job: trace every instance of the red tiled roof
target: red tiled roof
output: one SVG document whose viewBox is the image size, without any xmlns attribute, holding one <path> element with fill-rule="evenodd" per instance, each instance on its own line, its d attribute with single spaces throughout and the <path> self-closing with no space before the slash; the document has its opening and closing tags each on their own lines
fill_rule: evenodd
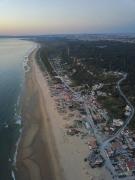
<svg viewBox="0 0 135 180">
<path fill-rule="evenodd" d="M 135 168 L 135 162 L 133 161 L 128 161 L 127 164 L 127 168 L 128 166 L 129 170 L 131 170 Z"/>
</svg>

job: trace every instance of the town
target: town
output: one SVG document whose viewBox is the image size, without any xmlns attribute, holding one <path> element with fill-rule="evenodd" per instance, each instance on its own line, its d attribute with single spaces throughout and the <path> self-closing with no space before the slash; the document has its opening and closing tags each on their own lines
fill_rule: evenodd
<svg viewBox="0 0 135 180">
<path fill-rule="evenodd" d="M 89 149 L 89 153 L 85 158 L 84 156 L 84 161 L 89 163 L 90 167 L 93 168 L 105 166 L 108 170 L 112 176 L 112 179 L 135 179 L 135 155 L 134 151 L 135 147 L 135 132 L 128 128 L 128 125 L 134 115 L 134 109 L 132 105 L 123 93 L 120 86 L 122 82 L 127 78 L 127 74 L 123 72 L 113 71 L 104 72 L 106 76 L 111 74 L 112 77 L 117 80 L 115 84 L 115 87 L 124 101 L 124 104 L 122 110 L 123 115 L 118 118 L 113 118 L 109 113 L 105 107 L 98 101 L 99 97 L 105 97 L 107 98 L 111 96 L 111 92 L 104 92 L 102 89 L 104 88 L 105 84 L 101 82 L 96 83 L 90 88 L 86 88 L 86 86 L 81 86 L 73 85 L 72 79 L 70 78 L 71 74 L 77 71 L 73 68 L 72 72 L 68 71 L 68 65 L 65 61 L 64 65 L 60 57 L 58 57 L 47 59 L 50 64 L 53 72 L 53 76 L 48 75 L 48 82 L 50 86 L 51 94 L 55 99 L 57 105 L 57 109 L 64 117 L 68 122 L 65 128 L 66 134 L 70 136 L 81 136 L 82 139 L 88 137 L 87 145 Z M 81 66 L 81 62 L 78 58 L 76 61 L 77 65 Z M 89 70 L 89 73 L 93 75 L 95 73 Z M 38 58 L 41 60 L 40 53 Z M 69 54 L 69 48 L 68 50 L 68 56 Z"/>
</svg>

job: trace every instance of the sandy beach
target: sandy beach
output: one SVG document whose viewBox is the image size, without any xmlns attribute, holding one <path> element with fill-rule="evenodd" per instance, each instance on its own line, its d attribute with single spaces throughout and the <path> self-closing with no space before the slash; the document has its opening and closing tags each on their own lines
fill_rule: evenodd
<svg viewBox="0 0 135 180">
<path fill-rule="evenodd" d="M 31 68 L 31 69 L 26 75 L 26 82 L 24 95 L 23 102 L 22 112 L 23 120 L 23 129 L 22 136 L 20 144 L 19 149 L 17 160 L 17 171 L 16 175 L 17 179 L 21 180 L 25 180 L 29 179 L 34 180 L 46 179 L 50 180 L 57 179 L 62 179 L 59 166 L 59 162 L 57 158 L 57 153 L 54 147 L 55 147 L 54 140 L 51 130 L 50 125 L 48 118 L 49 118 L 46 110 L 44 107 L 44 102 L 43 100 L 41 91 L 36 80 L 35 74 L 35 70 L 33 65 L 33 61 L 32 61 L 35 55 L 36 51 L 34 51 L 30 56 L 29 58 L 30 60 L 29 64 Z"/>
<path fill-rule="evenodd" d="M 25 91 L 24 93 L 22 113 L 23 123 L 23 129 L 21 141 L 19 146 L 19 150 L 17 160 L 17 169 L 16 176 L 17 180 L 81 180 L 89 180 L 93 178 L 96 180 L 102 180 L 100 179 L 109 180 L 110 178 L 106 172 L 105 167 L 97 170 L 92 170 L 87 163 L 84 162 L 84 158 L 85 158 L 89 151 L 87 144 L 87 140 L 82 140 L 76 136 L 72 137 L 66 135 L 64 130 L 65 122 L 62 116 L 58 113 L 54 99 L 51 95 L 46 76 L 44 76 L 35 60 L 35 55 L 37 50 L 34 50 L 29 57 L 29 64 L 31 68 L 29 72 L 26 73 Z"/>
</svg>

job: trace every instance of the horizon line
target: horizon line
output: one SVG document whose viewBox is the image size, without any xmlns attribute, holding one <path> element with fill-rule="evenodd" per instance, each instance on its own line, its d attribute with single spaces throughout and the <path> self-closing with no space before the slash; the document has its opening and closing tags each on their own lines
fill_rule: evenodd
<svg viewBox="0 0 135 180">
<path fill-rule="evenodd" d="M 98 33 L 100 32 L 94 33 L 87 33 L 83 32 L 85 33 L 58 33 L 48 34 L 50 33 L 44 34 L 26 34 L 14 35 L 8 34 L 10 35 L 6 34 L 8 35 L 4 34 L 0 34 L 0 37 L 29 37 L 27 36 L 31 37 L 29 36 L 33 37 L 35 37 L 39 36 L 37 37 L 41 36 L 39 37 L 46 36 L 59 36 L 74 35 L 135 35 L 135 32 L 112 32 Z"/>
</svg>

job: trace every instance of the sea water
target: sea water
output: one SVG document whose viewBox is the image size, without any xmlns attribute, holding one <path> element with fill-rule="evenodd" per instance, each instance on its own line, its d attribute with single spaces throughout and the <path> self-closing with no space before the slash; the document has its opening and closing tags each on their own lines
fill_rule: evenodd
<svg viewBox="0 0 135 180">
<path fill-rule="evenodd" d="M 1 38 L 0 41 L 0 180 L 11 180 L 15 178 L 14 175 L 15 164 L 17 151 L 17 148 L 19 141 L 21 129 L 21 112 L 19 108 L 20 98 L 20 96 L 23 86 L 25 72 L 24 71 L 23 64 L 26 58 L 31 51 L 35 48 L 35 44 L 34 43 L 29 41 L 10 38 L 11 39 Z"/>
</svg>

